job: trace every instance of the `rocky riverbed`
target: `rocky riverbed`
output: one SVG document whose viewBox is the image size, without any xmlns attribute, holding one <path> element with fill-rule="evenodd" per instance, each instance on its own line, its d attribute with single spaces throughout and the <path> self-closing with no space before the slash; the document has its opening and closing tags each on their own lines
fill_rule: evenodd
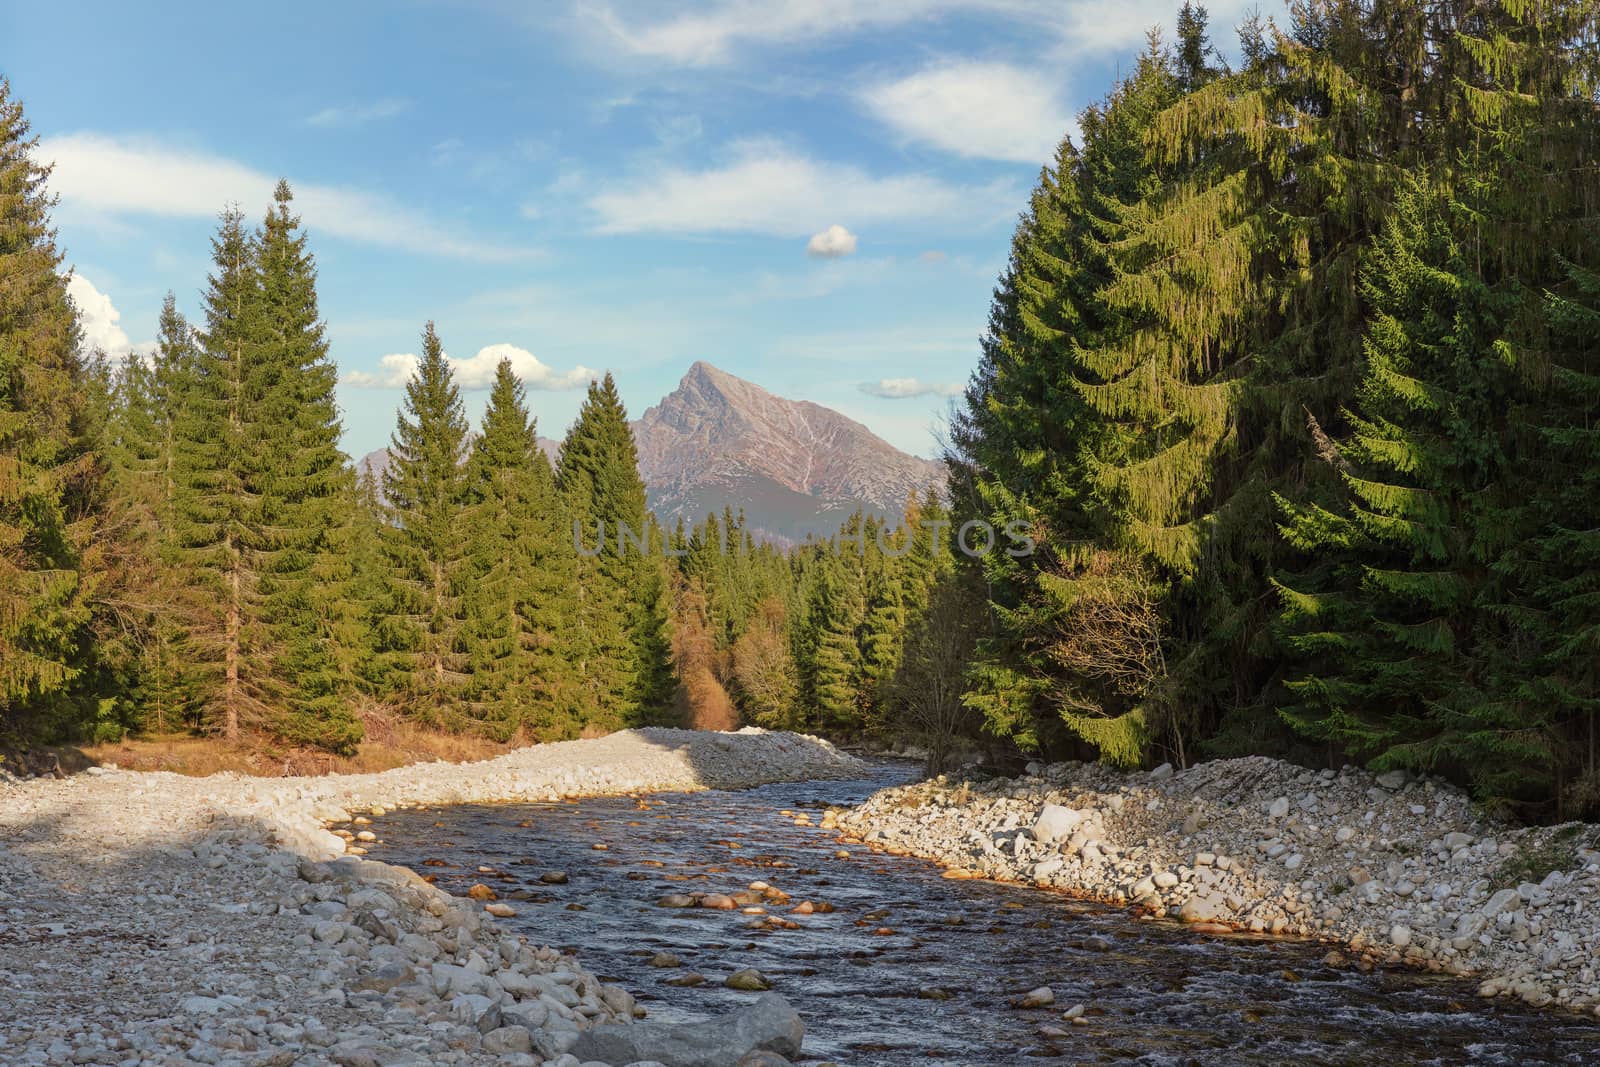
<svg viewBox="0 0 1600 1067">
<path fill-rule="evenodd" d="M 450 897 L 409 870 L 363 859 L 359 830 L 346 840 L 325 828 L 404 806 L 723 788 L 859 773 L 860 763 L 813 737 L 757 731 L 722 734 L 642 729 L 593 740 L 527 748 L 480 764 L 429 764 L 373 775 L 271 780 L 222 775 L 203 779 L 104 770 L 62 781 L 0 779 L 0 1062 L 7 1064 L 228 1064 L 367 1067 L 482 1063 L 579 1067 L 580 1040 L 637 1014 L 630 994 L 589 974 L 577 960 L 503 928 L 480 901 Z M 791 1039 L 795 1021 L 770 1001 L 740 1029 Z"/>
<path fill-rule="evenodd" d="M 1460 791 L 1440 781 L 1355 769 L 1314 771 L 1255 756 L 1131 775 L 1088 764 L 1032 765 L 1022 778 L 944 778 L 882 791 L 855 809 L 829 812 L 824 823 L 859 840 L 943 863 L 948 877 L 985 877 L 1059 888 L 1190 922 L 1200 931 L 1242 930 L 1321 939 L 1339 946 L 1330 958 L 1360 966 L 1404 964 L 1481 978 L 1480 995 L 1600 1014 L 1600 827 L 1585 825 L 1514 829 L 1487 821 Z"/>
</svg>

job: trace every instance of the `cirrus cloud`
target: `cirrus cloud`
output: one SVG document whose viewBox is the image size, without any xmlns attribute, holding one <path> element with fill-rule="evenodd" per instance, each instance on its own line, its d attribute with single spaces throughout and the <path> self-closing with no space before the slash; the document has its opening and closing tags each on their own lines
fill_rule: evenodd
<svg viewBox="0 0 1600 1067">
<path fill-rule="evenodd" d="M 45 139 L 37 149 L 37 158 L 55 166 L 48 183 L 66 211 L 80 210 L 99 216 L 150 215 L 168 217 L 212 217 L 228 203 L 248 204 L 253 212 L 270 204 L 277 178 L 234 160 L 185 149 L 176 149 L 147 139 L 111 137 L 83 132 Z M 502 262 L 528 259 L 533 250 L 465 239 L 448 226 L 373 192 L 342 186 L 300 182 L 295 184 L 295 205 L 310 227 L 342 238 L 405 251 L 479 261 Z"/>
<path fill-rule="evenodd" d="M 811 160 L 767 139 L 735 143 L 729 164 L 702 170 L 670 169 L 613 186 L 590 199 L 589 205 L 599 218 L 598 231 L 605 234 L 662 233 L 750 233 L 779 237 L 807 237 L 839 216 L 870 222 L 898 222 L 938 218 L 990 222 L 1010 219 L 1021 193 L 1011 181 L 975 187 L 957 186 L 923 173 L 876 177 L 851 164 Z"/>
<path fill-rule="evenodd" d="M 1013 18 L 1025 22 L 1060 24 L 1062 0 L 875 0 L 869 4 L 854 0 L 787 0 L 779 5 L 766 0 L 724 0 L 677 13 L 666 19 L 649 22 L 642 16 L 657 9 L 611 3 L 585 3 L 579 10 L 604 31 L 610 40 L 633 55 L 694 67 L 705 67 L 729 61 L 740 45 L 797 44 L 866 31 L 887 29 L 913 22 L 964 13 Z"/>
<path fill-rule="evenodd" d="M 860 391 L 872 396 L 888 399 L 907 399 L 928 396 L 944 396 L 951 397 L 960 395 L 965 389 L 961 384 L 925 382 L 913 377 L 905 378 L 886 378 L 873 382 L 862 382 L 859 387 Z"/>
<path fill-rule="evenodd" d="M 500 360 L 509 360 L 514 374 L 529 388 L 540 391 L 560 391 L 585 387 L 592 380 L 600 376 L 600 372 L 580 365 L 564 372 L 555 370 L 524 349 L 507 343 L 498 343 L 482 347 L 472 357 L 457 359 L 446 355 L 457 385 L 466 391 L 491 388 Z M 382 356 L 378 361 L 380 370 L 375 373 L 361 370 L 347 371 L 342 378 L 343 384 L 360 388 L 401 388 L 416 374 L 421 359 L 414 353 L 393 353 Z"/>
<path fill-rule="evenodd" d="M 398 98 L 384 98 L 371 102 L 329 107 L 312 114 L 305 120 L 308 125 L 323 127 L 343 127 L 361 125 L 396 117 L 410 110 L 410 101 Z"/>
</svg>

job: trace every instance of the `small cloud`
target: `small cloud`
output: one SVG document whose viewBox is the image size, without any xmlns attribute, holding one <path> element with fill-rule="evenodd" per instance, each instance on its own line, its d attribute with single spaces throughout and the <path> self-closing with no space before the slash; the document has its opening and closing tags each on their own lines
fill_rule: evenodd
<svg viewBox="0 0 1600 1067">
<path fill-rule="evenodd" d="M 857 237 L 843 226 L 836 224 L 832 224 L 822 231 L 811 236 L 806 247 L 806 255 L 818 258 L 839 258 L 854 254 L 857 249 Z"/>
<path fill-rule="evenodd" d="M 872 396 L 890 399 L 904 399 L 928 396 L 959 396 L 963 391 L 963 386 L 959 384 L 923 382 L 915 378 L 886 378 L 878 381 L 861 383 L 859 387 L 862 392 Z"/>
<path fill-rule="evenodd" d="M 308 125 L 326 128 L 356 126 L 395 117 L 409 110 L 411 106 L 410 101 L 397 98 L 386 98 L 368 103 L 326 108 L 307 117 L 306 121 Z"/>
<path fill-rule="evenodd" d="M 947 258 L 946 253 L 941 250 L 934 249 L 922 252 L 919 256 L 920 261 L 931 264 L 943 262 Z"/>
<path fill-rule="evenodd" d="M 481 347 L 473 357 L 461 359 L 446 356 L 459 387 L 468 390 L 486 389 L 492 385 L 499 362 L 508 358 L 514 372 L 527 388 L 542 391 L 558 391 L 582 388 L 601 373 L 579 365 L 564 373 L 551 368 L 525 349 L 504 342 Z M 395 353 L 382 356 L 378 362 L 381 369 L 375 373 L 359 370 L 348 371 L 343 376 L 344 385 L 360 388 L 402 388 L 415 373 L 419 364 L 419 357 L 412 353 Z"/>
</svg>

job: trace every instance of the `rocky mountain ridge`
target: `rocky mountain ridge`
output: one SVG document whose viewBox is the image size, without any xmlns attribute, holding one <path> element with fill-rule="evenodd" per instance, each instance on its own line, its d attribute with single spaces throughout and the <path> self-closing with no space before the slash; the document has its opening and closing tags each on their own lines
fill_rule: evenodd
<svg viewBox="0 0 1600 1067">
<path fill-rule="evenodd" d="M 788 544 L 802 541 L 808 533 L 829 534 L 856 508 L 881 516 L 899 516 L 909 496 L 944 484 L 943 465 L 898 450 L 860 423 L 820 404 L 783 398 L 700 360 L 693 364 L 674 390 L 632 423 L 649 505 L 663 524 L 670 526 L 681 517 L 688 525 L 725 508 L 744 512 L 749 527 L 763 537 Z M 386 448 L 364 455 L 359 465 L 377 478 L 388 459 Z M 555 462 L 560 441 L 540 437 L 539 444 Z"/>
</svg>

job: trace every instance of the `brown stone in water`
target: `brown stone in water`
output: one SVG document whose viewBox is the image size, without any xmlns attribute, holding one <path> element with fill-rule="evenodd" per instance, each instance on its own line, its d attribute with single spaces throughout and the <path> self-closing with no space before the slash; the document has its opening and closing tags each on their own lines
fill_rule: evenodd
<svg viewBox="0 0 1600 1067">
<path fill-rule="evenodd" d="M 692 987 L 702 985 L 706 980 L 705 976 L 695 972 L 691 972 L 684 975 L 676 976 L 664 980 L 664 984 L 681 987 Z"/>
<path fill-rule="evenodd" d="M 565 872 L 559 871 L 550 871 L 541 875 L 539 880 L 542 884 L 553 885 L 567 884 L 569 880 L 568 876 Z"/>
<path fill-rule="evenodd" d="M 467 894 L 471 899 L 483 901 L 490 901 L 498 899 L 498 894 L 491 888 L 481 883 L 475 883 L 469 889 Z"/>
</svg>

